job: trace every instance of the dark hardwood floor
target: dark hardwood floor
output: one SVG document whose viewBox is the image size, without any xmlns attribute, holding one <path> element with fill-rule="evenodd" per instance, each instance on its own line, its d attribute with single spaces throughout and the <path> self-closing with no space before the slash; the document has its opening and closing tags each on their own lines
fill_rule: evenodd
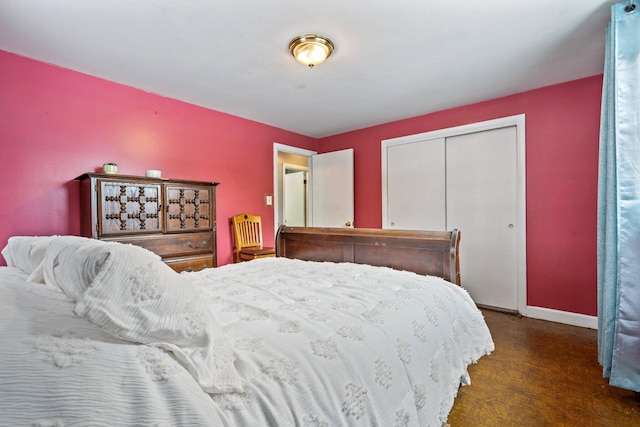
<svg viewBox="0 0 640 427">
<path fill-rule="evenodd" d="M 607 380 L 602 377 L 602 368 L 597 361 L 597 332 L 591 329 L 581 328 L 492 311 L 482 310 L 496 345 L 495 351 L 470 367 L 471 385 L 461 387 L 448 420 L 450 427 L 509 426 L 610 426 L 615 427 L 640 426 L 640 398 L 638 393 L 609 386 Z"/>
</svg>

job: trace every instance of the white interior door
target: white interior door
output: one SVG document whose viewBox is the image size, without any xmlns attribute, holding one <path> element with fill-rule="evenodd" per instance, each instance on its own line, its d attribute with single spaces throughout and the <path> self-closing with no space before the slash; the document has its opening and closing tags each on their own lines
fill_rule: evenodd
<svg viewBox="0 0 640 427">
<path fill-rule="evenodd" d="M 386 180 L 386 218 L 383 214 L 383 224 L 385 228 L 411 230 L 446 230 L 445 189 L 445 138 L 436 139 L 386 146 L 386 174 L 382 174 Z"/>
<path fill-rule="evenodd" d="M 306 171 L 299 170 L 289 171 L 285 170 L 283 181 L 283 224 L 290 226 L 306 226 Z"/>
<path fill-rule="evenodd" d="M 353 162 L 353 149 L 336 151 L 312 156 L 310 164 L 311 175 L 310 179 L 311 187 L 311 225 L 317 227 L 354 227 L 354 185 Z"/>
<path fill-rule="evenodd" d="M 517 311 L 518 307 L 517 270 L 517 175 L 516 126 L 503 128 L 446 138 L 446 193 L 447 229 L 460 229 L 462 237 L 460 251 L 462 283 L 477 304 Z"/>
</svg>

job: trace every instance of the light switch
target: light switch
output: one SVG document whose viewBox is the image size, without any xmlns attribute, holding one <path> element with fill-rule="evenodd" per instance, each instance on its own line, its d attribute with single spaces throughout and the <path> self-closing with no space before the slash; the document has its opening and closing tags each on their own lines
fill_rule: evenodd
<svg viewBox="0 0 640 427">
<path fill-rule="evenodd" d="M 265 204 L 268 206 L 272 206 L 273 202 L 273 196 L 269 194 L 266 194 L 265 197 Z"/>
</svg>

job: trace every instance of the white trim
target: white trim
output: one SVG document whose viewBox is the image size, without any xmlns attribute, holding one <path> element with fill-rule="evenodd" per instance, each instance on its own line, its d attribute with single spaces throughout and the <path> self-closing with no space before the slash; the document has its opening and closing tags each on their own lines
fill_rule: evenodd
<svg viewBox="0 0 640 427">
<path fill-rule="evenodd" d="M 527 280 L 526 267 L 527 263 L 526 252 L 526 146 L 525 113 L 501 118 L 443 129 L 384 140 L 381 141 L 382 159 L 382 228 L 389 228 L 387 213 L 386 177 L 387 173 L 387 147 L 440 138 L 444 138 L 512 126 L 516 126 L 517 160 L 517 205 L 516 209 L 517 221 L 517 249 L 518 313 L 527 316 Z"/>
<path fill-rule="evenodd" d="M 275 207 L 274 212 L 274 232 L 275 234 L 278 230 L 280 198 L 279 191 L 278 178 L 281 171 L 278 165 L 278 153 L 281 152 L 299 155 L 309 157 L 311 157 L 317 154 L 317 152 L 292 146 L 289 146 L 275 142 L 273 144 L 273 169 L 274 175 L 273 180 L 273 193 L 274 197 L 273 202 Z M 308 194 L 310 204 L 312 195 Z"/>
<path fill-rule="evenodd" d="M 518 286 L 518 307 L 521 314 L 527 315 L 527 266 L 526 243 L 526 232 L 527 228 L 526 213 L 526 147 L 525 114 L 510 117 L 515 122 L 517 139 L 517 187 L 518 191 L 517 206 L 517 248 L 518 252 L 517 256 Z"/>
<path fill-rule="evenodd" d="M 592 329 L 598 329 L 598 320 L 597 316 L 593 316 L 557 310 L 533 306 L 527 306 L 527 317 L 544 320 Z"/>
<path fill-rule="evenodd" d="M 396 145 L 432 139 L 443 138 L 495 129 L 505 127 L 524 124 L 525 114 L 519 114 L 475 123 L 431 131 L 383 140 L 382 141 L 383 145 Z"/>
<path fill-rule="evenodd" d="M 308 171 L 310 167 L 298 165 L 291 163 L 284 163 L 283 161 L 283 172 L 288 169 L 289 170 L 304 171 Z"/>
</svg>

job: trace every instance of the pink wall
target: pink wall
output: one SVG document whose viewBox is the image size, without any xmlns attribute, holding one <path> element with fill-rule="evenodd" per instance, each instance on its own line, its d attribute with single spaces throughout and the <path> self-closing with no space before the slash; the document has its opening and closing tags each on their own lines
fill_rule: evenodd
<svg viewBox="0 0 640 427">
<path fill-rule="evenodd" d="M 273 142 L 315 150 L 317 146 L 317 140 L 268 126 L 181 102 L 0 51 L 0 248 L 4 247 L 9 236 L 20 235 L 79 234 L 79 204 L 78 183 L 73 179 L 86 171 L 97 171 L 104 162 L 116 162 L 122 174 L 143 175 L 146 169 L 160 169 L 164 177 L 220 182 L 217 198 L 218 244 L 219 265 L 231 262 L 231 245 L 228 218 L 237 212 L 248 211 L 262 215 L 265 228 L 265 243 L 273 245 L 273 208 L 264 206 L 264 194 L 273 192 Z"/>
<path fill-rule="evenodd" d="M 527 256 L 528 305 L 597 316 L 596 252 L 597 167 L 602 76 L 588 78 L 475 104 L 381 125 L 322 139 L 319 145 L 321 151 L 325 152 L 354 147 L 355 167 L 355 222 L 358 227 L 380 227 L 382 223 L 381 212 L 381 140 L 456 126 L 524 113 L 526 114 Z"/>
<path fill-rule="evenodd" d="M 597 165 L 601 75 L 498 99 L 377 126 L 324 139 L 320 141 L 261 124 L 123 86 L 0 51 L 0 248 L 14 235 L 79 234 L 78 184 L 73 179 L 85 172 L 97 170 L 105 161 L 117 162 L 121 173 L 142 175 L 146 169 L 161 169 L 165 177 L 218 181 L 218 248 L 220 265 L 231 261 L 231 245 L 227 219 L 238 211 L 258 212 L 264 218 L 266 244 L 273 243 L 273 208 L 264 206 L 264 193 L 273 193 L 272 174 L 272 142 L 325 152 L 345 148 L 355 148 L 355 220 L 358 227 L 381 227 L 381 140 L 523 113 L 526 113 L 527 147 L 527 209 L 528 305 L 592 315 L 596 315 L 596 205 Z"/>
</svg>

